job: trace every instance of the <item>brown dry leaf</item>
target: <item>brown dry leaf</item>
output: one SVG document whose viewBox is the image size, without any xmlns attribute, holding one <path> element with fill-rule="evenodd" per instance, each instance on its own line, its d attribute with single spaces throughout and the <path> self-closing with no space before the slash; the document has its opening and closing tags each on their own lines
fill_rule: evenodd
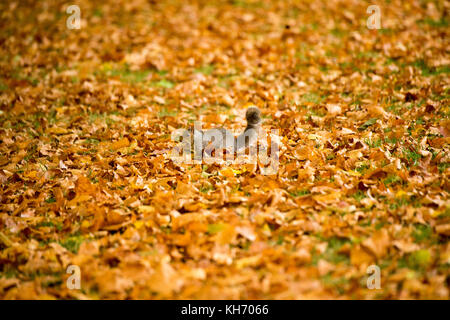
<svg viewBox="0 0 450 320">
<path fill-rule="evenodd" d="M 130 141 L 126 138 L 123 138 L 111 144 L 111 148 L 114 150 L 117 150 L 122 148 L 127 147 L 130 145 Z"/>
<path fill-rule="evenodd" d="M 436 227 L 436 231 L 439 235 L 440 234 L 447 236 L 450 236 L 450 223 L 448 223 L 446 224 L 437 225 Z"/>
<path fill-rule="evenodd" d="M 357 266 L 362 265 L 368 265 L 374 262 L 374 257 L 369 253 L 362 247 L 362 246 L 358 245 L 354 247 L 353 247 L 350 254 L 350 260 L 352 264 Z"/>
<path fill-rule="evenodd" d="M 188 213 L 179 216 L 172 220 L 172 228 L 175 230 L 180 229 L 178 228 L 184 227 L 191 223 L 202 223 L 206 222 L 206 218 L 203 214 L 197 213 Z"/>
<path fill-rule="evenodd" d="M 382 229 L 375 232 L 372 237 L 369 238 L 362 242 L 362 247 L 367 250 L 372 254 L 378 259 L 382 258 L 386 255 L 388 247 L 390 246 L 390 238 L 387 230 L 386 229 Z"/>
<path fill-rule="evenodd" d="M 172 267 L 165 257 L 161 262 L 156 268 L 154 272 L 151 276 L 148 282 L 149 289 L 162 295 L 163 296 L 168 296 L 174 292 L 180 289 L 184 282 L 183 279 L 178 276 L 176 271 Z"/>
</svg>

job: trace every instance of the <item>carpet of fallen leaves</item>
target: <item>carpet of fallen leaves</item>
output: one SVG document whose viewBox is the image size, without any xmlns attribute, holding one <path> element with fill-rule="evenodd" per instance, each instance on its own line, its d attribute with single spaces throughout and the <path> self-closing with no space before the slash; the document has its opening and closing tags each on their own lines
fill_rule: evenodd
<svg viewBox="0 0 450 320">
<path fill-rule="evenodd" d="M 1 1 L 0 10 L 0 298 L 7 299 L 224 299 L 448 299 L 450 282 L 449 119 L 449 3 L 444 1 L 358 1 L 354 0 L 292 1 L 239 0 L 221 1 L 73 1 L 81 7 L 81 30 L 67 29 L 67 1 L 20 1 Z M 245 125 L 245 104 L 255 103 L 263 112 L 265 130 L 279 129 L 283 141 L 277 175 L 262 175 L 258 166 L 176 165 L 166 153 L 173 145 L 171 133 L 200 119 L 206 128 L 220 125 L 239 133 Z M 373 3 L 381 7 L 381 30 L 367 29 L 367 7 Z M 81 290 L 69 290 L 66 285 L 68 265 L 81 267 Z M 375 264 L 381 268 L 381 289 L 367 289 L 367 266 Z"/>
</svg>

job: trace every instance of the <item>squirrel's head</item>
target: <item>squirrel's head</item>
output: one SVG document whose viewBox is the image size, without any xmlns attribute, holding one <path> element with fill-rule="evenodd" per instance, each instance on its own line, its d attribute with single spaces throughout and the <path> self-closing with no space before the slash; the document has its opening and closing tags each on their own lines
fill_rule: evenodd
<svg viewBox="0 0 450 320">
<path fill-rule="evenodd" d="M 261 111 L 256 107 L 249 107 L 246 112 L 246 119 L 248 124 L 251 125 L 256 125 L 260 123 L 262 119 L 261 118 Z"/>
</svg>

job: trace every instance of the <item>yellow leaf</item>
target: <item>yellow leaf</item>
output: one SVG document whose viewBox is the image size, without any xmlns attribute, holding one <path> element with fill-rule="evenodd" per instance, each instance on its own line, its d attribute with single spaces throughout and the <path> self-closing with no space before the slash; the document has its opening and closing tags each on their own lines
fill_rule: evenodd
<svg viewBox="0 0 450 320">
<path fill-rule="evenodd" d="M 134 226 L 137 228 L 135 229 L 140 229 L 143 225 L 144 227 L 144 222 L 140 220 L 139 221 L 135 221 L 134 224 Z"/>
<path fill-rule="evenodd" d="M 235 175 L 239 175 L 247 171 L 247 168 L 243 167 L 243 168 L 239 170 L 240 169 L 232 169 L 232 170 Z"/>
<path fill-rule="evenodd" d="M 256 105 L 250 102 L 247 103 L 242 106 L 243 109 L 247 109 L 251 107 L 257 107 Z"/>
<path fill-rule="evenodd" d="M 152 206 L 146 205 L 142 205 L 141 207 L 140 205 L 138 209 L 139 213 L 146 214 L 150 214 L 155 212 L 155 208 Z"/>
<path fill-rule="evenodd" d="M 347 171 L 342 171 L 345 173 L 351 176 L 353 176 L 358 177 L 362 175 L 358 172 L 351 170 Z"/>
<path fill-rule="evenodd" d="M 111 148 L 115 150 L 120 149 L 126 147 L 128 147 L 130 144 L 129 140 L 127 138 L 123 138 L 115 142 L 111 145 Z"/>
<path fill-rule="evenodd" d="M 223 169 L 220 172 L 220 174 L 226 177 L 234 177 L 234 173 L 232 169 L 228 167 Z"/>
<path fill-rule="evenodd" d="M 91 162 L 91 161 L 90 157 L 84 156 L 86 157 L 80 157 L 80 163 L 85 164 L 90 164 Z"/>
<path fill-rule="evenodd" d="M 129 147 L 132 149 L 136 148 L 137 146 L 137 142 L 138 141 L 134 140 L 130 143 Z"/>
<path fill-rule="evenodd" d="M 308 139 L 313 140 L 321 140 L 322 138 L 321 136 L 314 134 L 309 134 L 308 137 Z"/>
<path fill-rule="evenodd" d="M 36 178 L 37 174 L 37 171 L 33 170 L 31 171 L 25 172 L 24 175 L 25 177 L 33 179 Z"/>
<path fill-rule="evenodd" d="M 396 193 L 395 197 L 398 198 L 400 198 L 406 195 L 406 192 L 402 190 L 400 190 Z"/>
<path fill-rule="evenodd" d="M 430 215 L 434 218 L 438 217 L 440 215 L 446 211 L 440 210 L 435 210 L 430 213 Z"/>
<path fill-rule="evenodd" d="M 239 269 L 241 269 L 248 266 L 254 266 L 258 265 L 261 259 L 261 255 L 257 255 L 255 256 L 242 258 L 236 261 L 236 267 Z"/>
<path fill-rule="evenodd" d="M 81 228 L 85 229 L 90 227 L 91 224 L 88 220 L 84 220 L 81 225 Z"/>
<path fill-rule="evenodd" d="M 9 247 L 13 245 L 13 243 L 5 234 L 0 231 L 0 241 L 4 243 L 5 245 Z"/>
<path fill-rule="evenodd" d="M 69 131 L 63 128 L 57 127 L 52 127 L 47 130 L 47 133 L 60 134 L 64 134 L 68 132 Z"/>
</svg>

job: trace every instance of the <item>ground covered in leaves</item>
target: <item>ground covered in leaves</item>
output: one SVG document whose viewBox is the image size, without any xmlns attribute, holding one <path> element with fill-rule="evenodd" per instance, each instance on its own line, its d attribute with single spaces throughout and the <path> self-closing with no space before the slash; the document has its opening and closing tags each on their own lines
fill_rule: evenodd
<svg viewBox="0 0 450 320">
<path fill-rule="evenodd" d="M 0 298 L 125 299 L 271 299 L 328 298 L 356 299 L 449 298 L 450 235 L 449 166 L 449 3 L 444 1 L 313 1 L 306 3 L 299 1 L 134 1 L 76 1 L 81 10 L 81 30 L 66 29 L 66 1 L 3 1 L 0 6 Z M 170 133 L 201 119 L 205 127 L 221 125 L 237 133 L 245 126 L 245 104 L 255 103 L 264 115 L 264 130 L 279 129 L 283 143 L 277 175 L 262 175 L 258 166 L 178 165 L 166 154 L 174 145 Z M 373 3 L 381 6 L 381 30 L 368 30 L 366 8 Z M 66 287 L 68 265 L 78 265 L 81 270 L 81 290 L 71 290 Z M 375 264 L 381 268 L 381 289 L 367 289 L 367 266 Z"/>
</svg>

